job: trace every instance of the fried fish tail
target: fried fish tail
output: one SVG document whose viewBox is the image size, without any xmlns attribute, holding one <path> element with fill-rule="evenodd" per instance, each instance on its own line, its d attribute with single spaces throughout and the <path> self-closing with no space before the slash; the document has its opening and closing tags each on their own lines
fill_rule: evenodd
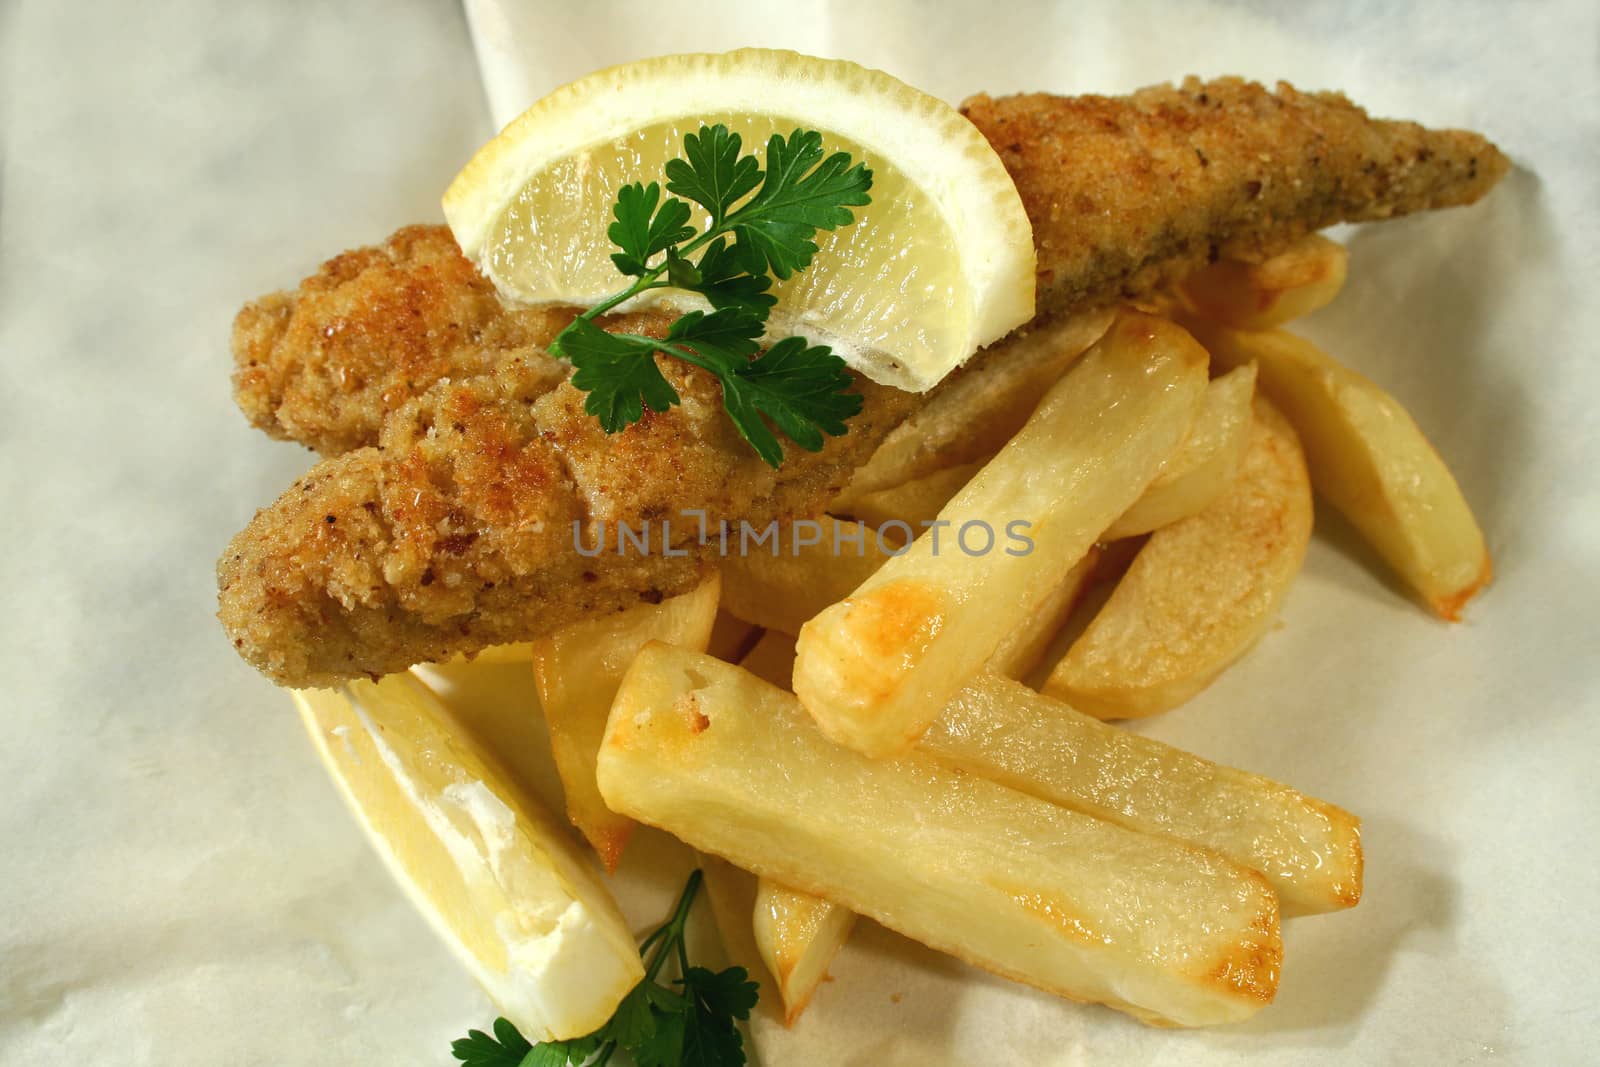
<svg viewBox="0 0 1600 1067">
<path fill-rule="evenodd" d="M 1311 231 L 1339 223 L 1374 221 L 1427 210 L 1471 204 L 1487 193 L 1509 169 L 1509 160 L 1482 135 L 1460 130 L 1430 130 L 1411 122 L 1375 120 L 1338 93 L 1303 93 L 1282 82 L 1275 91 L 1234 77 L 1203 81 L 1191 77 L 1178 86 L 1154 86 L 1125 97 L 1026 95 L 970 98 L 961 108 L 999 154 L 1018 189 L 1032 224 L 1038 256 L 1038 307 L 1050 311 L 1138 298 L 1223 257 L 1255 261 L 1275 254 Z"/>
</svg>

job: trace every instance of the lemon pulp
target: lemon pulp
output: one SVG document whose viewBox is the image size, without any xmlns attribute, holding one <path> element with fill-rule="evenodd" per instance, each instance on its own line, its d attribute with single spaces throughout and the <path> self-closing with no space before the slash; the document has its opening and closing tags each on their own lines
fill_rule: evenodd
<svg viewBox="0 0 1600 1067">
<path fill-rule="evenodd" d="M 844 151 L 874 172 L 869 205 L 852 208 L 855 224 L 815 235 L 819 250 L 808 268 L 774 285 L 773 332 L 795 332 L 842 349 L 894 352 L 916 367 L 937 360 L 950 332 L 966 333 L 973 317 L 970 296 L 946 221 L 920 187 L 846 138 L 823 132 L 824 151 Z M 613 141 L 596 144 L 551 163 L 526 182 L 493 224 L 483 251 L 492 275 L 503 286 L 531 301 L 542 293 L 565 292 L 581 304 L 593 304 L 629 284 L 609 259 L 615 250 L 606 234 L 618 190 L 645 175 L 662 175 L 666 161 L 682 155 L 683 135 L 719 121 L 743 138 L 743 151 L 761 154 L 770 135 L 790 133 L 802 124 L 774 116 L 721 114 L 686 122 L 671 120 L 643 127 Z M 704 210 L 692 203 L 691 225 L 702 230 L 710 223 Z"/>
</svg>

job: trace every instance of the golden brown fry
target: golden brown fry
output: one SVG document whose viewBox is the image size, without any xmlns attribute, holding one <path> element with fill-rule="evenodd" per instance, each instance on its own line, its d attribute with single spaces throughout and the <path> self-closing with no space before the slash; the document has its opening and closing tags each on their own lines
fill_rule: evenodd
<svg viewBox="0 0 1600 1067">
<path fill-rule="evenodd" d="M 1113 726 L 997 673 L 994 661 L 959 690 L 919 741 L 916 750 L 948 764 L 1015 789 L 1147 833 L 1162 834 L 1217 851 L 1245 867 L 1264 873 L 1291 914 L 1322 913 L 1356 906 L 1362 894 L 1363 868 L 1359 820 L 1344 810 L 1257 775 L 1221 766 L 1156 740 Z M 792 637 L 770 630 L 740 665 L 758 677 L 785 689 L 794 658 Z"/>
<path fill-rule="evenodd" d="M 985 669 L 1003 677 L 1018 679 L 1025 678 L 1037 667 L 1086 590 L 1100 560 L 1101 548 L 1093 545 L 1083 557 L 1039 604 L 1032 615 L 1005 635 L 985 665 Z"/>
<path fill-rule="evenodd" d="M 579 621 L 531 643 L 532 667 L 557 772 L 562 782 L 568 818 L 597 852 L 607 870 L 614 873 L 634 823 L 606 807 L 596 786 L 595 763 L 612 701 L 622 677 L 637 652 L 652 639 L 696 651 L 705 651 L 710 639 L 720 591 L 719 577 L 714 573 L 696 589 L 654 605 L 642 604 L 618 613 Z"/>
<path fill-rule="evenodd" d="M 1250 444 L 1228 491 L 1203 512 L 1153 532 L 1095 619 L 1051 672 L 1043 691 L 1102 719 L 1140 717 L 1174 708 L 1202 690 L 1255 643 L 1273 617 L 1302 563 L 1312 530 L 1312 495 L 1304 457 L 1292 427 L 1264 399 L 1258 399 Z"/>
<path fill-rule="evenodd" d="M 1169 836 L 1215 850 L 1246 867 L 1262 872 L 1277 892 L 1287 912 L 1301 915 L 1353 907 L 1362 896 L 1363 868 L 1359 820 L 1346 811 L 1262 777 L 1218 765 L 1155 740 L 1106 724 L 1020 684 L 986 672 L 970 680 L 918 744 L 919 750 L 945 762 L 1019 790 L 1143 832 Z"/>
<path fill-rule="evenodd" d="M 1112 541 L 1144 534 L 1200 511 L 1223 494 L 1232 482 L 1251 435 L 1252 409 L 1256 376 L 1254 365 L 1243 365 L 1210 382 L 1189 434 L 1139 500 L 1104 533 L 1103 540 Z"/>
<path fill-rule="evenodd" d="M 1481 531 L 1451 471 L 1399 401 L 1366 377 L 1346 367 L 1307 340 L 1283 331 L 1245 332 L 1195 322 L 1195 328 L 1220 365 L 1232 367 L 1253 361 L 1258 365 L 1260 390 L 1282 409 L 1302 437 L 1314 487 L 1347 518 L 1438 616 L 1456 622 L 1466 604 L 1493 579 L 1493 565 Z"/>
<path fill-rule="evenodd" d="M 721 559 L 724 607 L 733 615 L 759 626 L 795 634 L 806 621 L 847 595 L 882 565 L 891 555 L 874 530 L 855 523 L 824 516 L 817 520 L 820 531 L 818 542 L 769 554 L 760 550 Z"/>
<path fill-rule="evenodd" d="M 1022 427 L 1046 390 L 1080 354 L 1104 334 L 1114 315 L 1108 308 L 1037 320 L 981 351 L 926 396 L 916 412 L 890 434 L 868 462 L 857 471 L 833 510 L 850 511 L 859 496 L 894 487 L 957 465 L 988 458 Z"/>
<path fill-rule="evenodd" d="M 759 880 L 753 912 L 753 929 L 762 960 L 774 977 L 785 1008 L 785 1024 L 792 1026 L 806 1008 L 818 985 L 826 978 L 829 964 L 848 938 L 857 915 L 849 909 L 812 894 L 789 888 L 767 878 Z"/>
<path fill-rule="evenodd" d="M 599 762 L 599 782 L 608 805 L 755 873 L 820 896 L 978 966 L 1071 998 L 1107 1004 L 1154 1023 L 1193 1026 L 1238 1021 L 1255 1013 L 1274 997 L 1282 954 L 1276 896 L 1262 877 L 1209 850 L 1121 827 L 958 771 L 920 753 L 880 761 L 827 742 L 793 696 L 721 661 L 652 643 L 635 660 L 616 699 Z"/>
<path fill-rule="evenodd" d="M 1254 330 L 1270 329 L 1325 306 L 1336 297 L 1346 279 L 1348 254 L 1343 246 L 1314 233 L 1289 248 L 1256 264 L 1223 259 L 1186 278 L 1179 288 L 1184 302 L 1194 313 L 1226 326 Z"/>
<path fill-rule="evenodd" d="M 907 749 L 958 688 L 987 661 L 1009 630 L 1026 622 L 1111 523 L 1136 500 L 1186 434 L 1206 387 L 1206 354 L 1184 330 L 1164 320 L 1125 311 L 1108 332 L 1051 388 L 1025 426 L 940 513 L 941 524 L 881 567 L 847 598 L 816 616 L 801 628 L 793 689 L 830 738 L 871 755 L 884 756 Z M 975 548 L 962 540 L 976 530 Z"/>
</svg>

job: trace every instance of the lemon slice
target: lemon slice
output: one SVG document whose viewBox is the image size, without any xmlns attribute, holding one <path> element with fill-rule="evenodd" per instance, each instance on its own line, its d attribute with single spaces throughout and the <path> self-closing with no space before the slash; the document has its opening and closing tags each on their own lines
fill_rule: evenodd
<svg viewBox="0 0 1600 1067">
<path fill-rule="evenodd" d="M 952 107 L 874 69 L 782 51 L 748 49 L 727 53 L 665 56 L 606 69 L 567 85 L 536 103 L 477 153 L 446 191 L 442 206 L 459 245 L 506 297 L 516 302 L 592 305 L 623 287 L 606 233 L 619 187 L 635 181 L 662 181 L 665 162 L 682 154 L 684 136 L 705 124 L 723 123 L 764 159 L 768 137 L 802 128 L 820 131 L 826 151 L 845 151 L 872 169 L 871 204 L 856 210 L 855 224 L 817 235 L 818 254 L 806 270 L 776 285 L 770 335 L 797 333 L 826 344 L 873 380 L 924 392 L 978 349 L 1033 317 L 1035 260 L 1031 228 L 1014 185 L 984 136 Z M 699 298 L 665 289 L 658 300 L 686 308 Z M 703 228 L 707 216 L 696 205 L 691 225 Z"/>
<path fill-rule="evenodd" d="M 581 859 L 571 836 L 510 782 L 461 729 L 435 694 L 412 675 L 401 673 L 375 682 L 357 681 L 339 690 L 297 690 L 293 696 L 321 757 L 393 875 L 482 986 L 504 1016 L 532 1041 L 567 1039 L 591 1032 L 606 1022 L 643 973 L 636 944 L 611 896 Z"/>
</svg>

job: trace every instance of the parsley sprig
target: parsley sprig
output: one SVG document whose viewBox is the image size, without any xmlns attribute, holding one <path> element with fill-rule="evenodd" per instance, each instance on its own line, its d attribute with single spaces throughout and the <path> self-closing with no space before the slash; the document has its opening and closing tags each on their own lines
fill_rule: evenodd
<svg viewBox="0 0 1600 1067">
<path fill-rule="evenodd" d="M 560 1067 L 583 1064 L 605 1067 L 620 1047 L 631 1055 L 638 1067 L 737 1067 L 747 1062 L 736 1020 L 747 1019 L 758 998 L 758 987 L 743 967 L 731 967 L 719 972 L 689 965 L 684 936 L 689 912 L 703 876 L 698 869 L 691 874 L 669 920 L 645 939 L 639 951 L 648 958 L 645 977 L 621 1002 L 609 1022 L 590 1035 L 564 1041 L 532 1044 L 505 1018 L 495 1020 L 492 1036 L 476 1029 L 451 1044 L 453 1057 L 468 1067 Z M 666 984 L 656 981 L 666 964 L 676 959 L 679 977 Z"/>
<path fill-rule="evenodd" d="M 801 130 L 769 138 L 764 161 L 741 152 L 741 136 L 716 123 L 685 136 L 683 157 L 665 163 L 666 199 L 658 182 L 629 184 L 620 189 L 607 235 L 618 249 L 611 261 L 632 283 L 582 314 L 556 337 L 549 350 L 574 364 L 573 386 L 586 393 L 585 409 L 613 434 L 642 419 L 645 409 L 661 413 L 681 400 L 656 363 L 656 352 L 686 361 L 715 375 L 722 386 L 725 410 L 745 440 L 774 468 L 782 463 L 783 451 L 767 420 L 804 450 L 819 451 L 825 434 L 841 435 L 862 404 L 842 361 L 827 345 L 812 345 L 800 337 L 785 337 L 757 356 L 775 298 L 769 291 L 773 278 L 784 280 L 808 267 L 817 251 L 816 233 L 854 223 L 852 208 L 870 203 L 871 171 L 842 151 L 825 155 L 820 132 Z M 663 340 L 601 330 L 593 320 L 643 292 L 670 287 L 702 295 L 713 310 L 689 312 L 674 322 Z M 692 227 L 690 200 L 704 208 L 708 222 L 701 232 Z"/>
</svg>

